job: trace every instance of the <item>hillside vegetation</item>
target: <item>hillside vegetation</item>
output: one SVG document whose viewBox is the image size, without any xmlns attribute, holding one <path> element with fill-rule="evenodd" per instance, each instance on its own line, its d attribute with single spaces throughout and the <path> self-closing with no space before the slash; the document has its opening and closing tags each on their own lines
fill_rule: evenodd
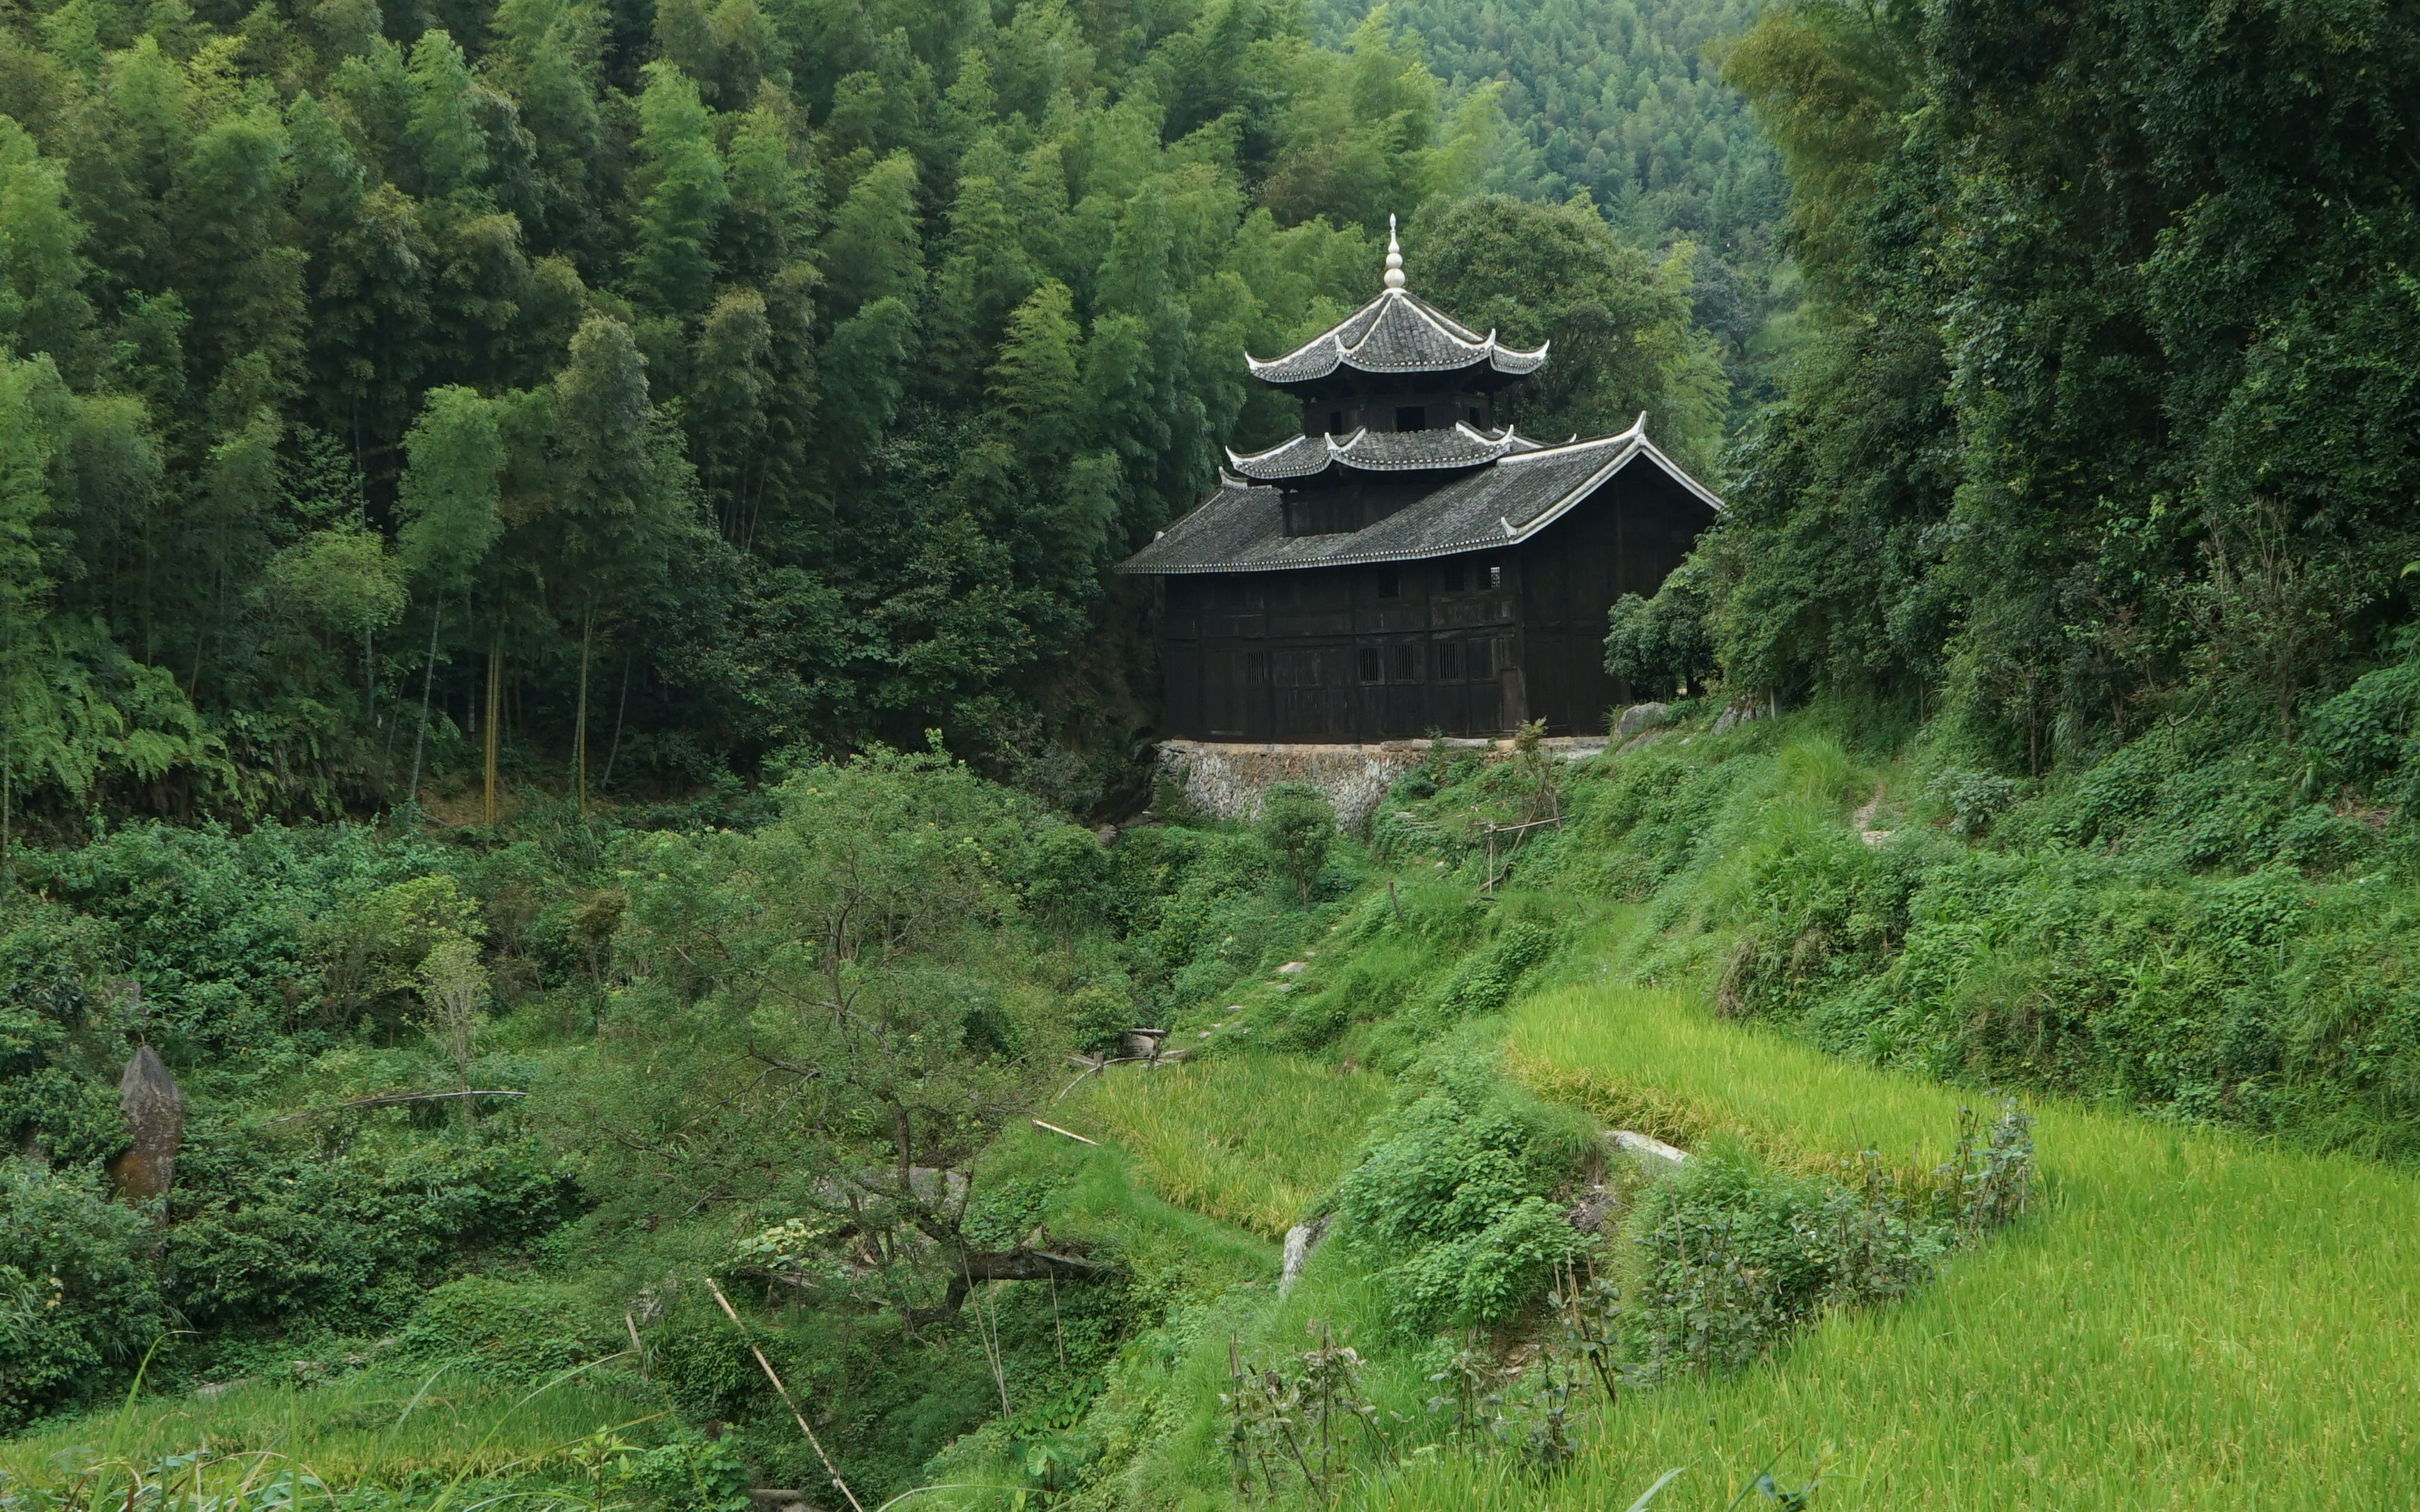
<svg viewBox="0 0 2420 1512">
<path fill-rule="evenodd" d="M 0 818 L 71 841 L 89 814 L 319 822 L 421 802 L 491 823 L 515 784 L 627 798 L 756 779 L 767 758 L 945 739 L 954 751 L 1069 808 L 1134 801 L 1133 738 L 1152 721 L 1147 609 L 1109 569 L 1210 487 L 1221 444 L 1257 445 L 1295 423 L 1282 397 L 1248 380 L 1245 352 L 1280 353 L 1375 293 L 1388 214 L 1413 219 L 1477 188 L 1503 122 L 1493 100 L 1450 93 L 1405 36 L 1375 20 L 1317 46 L 1295 6 L 1267 0 L 1128 7 L 725 0 L 221 7 L 68 0 L 0 15 Z M 1585 234 L 1529 239 L 1550 254 L 1507 339 L 1564 339 L 1553 401 L 1518 414 L 1529 430 L 1615 431 L 1650 409 L 1667 443 L 1711 468 L 1727 409 L 1692 308 L 1692 272 L 1589 217 Z M 1458 250 L 1444 224 L 1413 233 L 1415 276 Z"/>
<path fill-rule="evenodd" d="M 1779 369 L 1799 336 L 1800 280 L 1787 255 L 1782 220 L 1788 193 L 1779 155 L 1750 116 L 1745 98 L 1720 76 L 1720 55 L 1755 23 L 1760 7 L 1743 0 L 1500 0 L 1481 6 L 1439 0 L 1388 0 L 1383 14 L 1422 45 L 1431 67 L 1452 91 L 1493 96 L 1507 123 L 1481 174 L 1485 188 L 1528 199 L 1561 201 L 1583 194 L 1637 241 L 1662 250 L 1685 241 L 1691 251 L 1691 295 L 1698 323 L 1719 341 L 1737 420 L 1744 421 L 1778 393 Z M 1312 8 L 1323 36 L 1342 39 L 1374 8 L 1359 0 L 1324 0 Z"/>
<path fill-rule="evenodd" d="M 2292 978 L 2332 960 L 2355 994 L 2396 972 L 2399 867 L 2196 869 L 2154 848 L 2110 861 L 2188 900 L 2159 932 L 2098 934 L 2089 886 L 2057 907 L 2056 948 L 2010 955 L 1947 907 L 1979 870 L 2054 877 L 2106 850 L 2057 838 L 2055 786 L 1966 837 L 1921 748 L 1842 744 L 1831 716 L 1757 721 L 1716 738 L 1703 717 L 1578 765 L 1440 756 L 1399 783 L 1372 841 L 1332 852 L 1308 906 L 1259 837 L 1171 824 L 1062 841 L 970 773 L 921 760 L 801 774 L 755 832 L 630 838 L 615 872 L 628 902 L 602 987 L 537 987 L 489 1029 L 478 1081 L 521 1078 L 535 1107 L 358 1112 L 310 1135 L 346 1163 L 532 1158 L 567 1186 L 560 1228 L 434 1257 L 439 1288 L 290 1303 L 274 1333 L 223 1325 L 153 1355 L 160 1384 L 248 1377 L 201 1404 L 150 1401 L 39 1429 L 0 1453 L 0 1466 L 79 1502 L 123 1495 L 123 1470 L 62 1485 L 78 1445 L 167 1482 L 196 1447 L 219 1476 L 300 1463 L 344 1495 L 515 1495 L 691 1506 L 742 1484 L 820 1485 L 814 1455 L 703 1287 L 719 1277 L 865 1505 L 921 1485 L 946 1504 L 1183 1504 L 1597 1505 L 1683 1467 L 1656 1504 L 1718 1507 L 1761 1473 L 1845 1504 L 2376 1504 L 2410 1452 L 2412 1176 L 2361 1152 L 2409 1149 L 2409 1107 L 2324 1092 L 2327 1063 L 2272 1057 L 2262 1098 L 2181 1099 L 2150 1071 L 2220 1061 L 2258 1032 L 2291 1041 L 2301 1010 L 2275 998 L 2227 1020 L 2107 1007 L 2091 1014 L 2093 1057 L 2002 1059 L 1995 1013 L 2022 1019 L 2079 959 L 2152 991 L 2180 962 L 2239 949 L 2227 900 L 2262 888 L 2267 930 L 2241 958 Z M 890 897 L 891 965 L 859 949 L 860 1007 L 958 1047 L 906 1098 L 876 1040 L 801 1056 L 820 1019 L 778 1005 L 817 990 L 783 961 L 814 929 L 731 933 L 767 908 L 803 919 L 830 875 L 879 876 L 888 857 L 921 857 Z M 213 1194 L 201 1175 L 170 1235 L 172 1296 L 246 1234 L 295 1259 L 349 1241 L 323 1198 L 315 1232 L 259 1188 Z M 860 1166 L 897 1134 L 847 1110 L 864 1094 L 946 1105 L 908 1161 L 968 1173 L 970 1199 Z M 1083 1073 L 1058 1048 L 1118 1043 L 1126 1019 L 1158 1020 L 1182 1060 Z M 1546 783 L 1561 814 L 1489 876 L 1477 825 L 1535 807 Z M 1606 1127 L 1639 1130 L 1695 1151 L 1687 1172 L 1659 1180 L 1597 1143 Z M 1274 1289 L 1283 1231 L 1324 1213 L 1329 1232 L 1291 1293 Z M 752 1005 L 697 996 L 709 949 L 748 961 Z M 2346 1031 L 2390 1063 L 2411 1053 L 2405 1014 L 2355 1023 Z M 294 1094 L 223 1079 L 195 1091 L 263 1107 Z M 396 1042 L 387 1069 L 442 1072 L 439 1051 Z M 2022 1119 L 1943 1075 L 2024 1092 Z M 363 1053 L 329 1050 L 287 1072 L 323 1080 Z M 2337 896 L 2372 900 L 2367 934 L 2330 917 Z M 1288 1445 L 1286 1425 L 1327 1435 L 1325 1458 Z M 1840 1033 L 1854 1007 L 1897 1031 Z M 1862 953 L 1807 942 L 1863 929 Z M 1008 1279 L 1000 1256 L 1058 1257 Z M 466 1174 L 446 1208 L 494 1179 Z"/>
<path fill-rule="evenodd" d="M 66 0 L 0 14 L 0 1512 L 734 1512 L 784 1490 L 815 1508 L 2392 1504 L 2414 1459 L 2413 1250 L 2420 1214 L 2420 19 L 2381 0 L 2214 9 L 1779 0 L 1718 53 L 1789 189 L 1776 243 L 1804 277 L 1788 360 L 1761 368 L 1710 295 L 1709 255 L 1748 267 L 1750 147 L 1704 48 L 1721 8 L 757 1 L 222 7 Z M 1378 234 L 1399 211 L 1413 285 L 1516 341 L 1556 340 L 1520 424 L 1615 429 L 1645 410 L 1730 507 L 1654 596 L 1615 605 L 1607 671 L 1668 705 L 1630 743 L 1574 764 L 1443 743 L 1341 837 L 1323 798 L 1274 790 L 1251 825 L 1187 813 L 1150 779 L 1150 609 L 1105 570 L 1209 475 L 1218 441 L 1274 435 L 1284 406 L 1249 393 L 1238 358 L 1302 336 L 1374 287 Z"/>
</svg>

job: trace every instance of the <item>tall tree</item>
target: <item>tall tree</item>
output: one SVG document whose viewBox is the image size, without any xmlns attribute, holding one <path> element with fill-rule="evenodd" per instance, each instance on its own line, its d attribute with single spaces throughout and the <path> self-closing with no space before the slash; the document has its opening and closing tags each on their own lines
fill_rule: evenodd
<svg viewBox="0 0 2420 1512">
<path fill-rule="evenodd" d="M 398 545 L 405 572 L 427 603 L 430 619 L 429 647 L 424 668 L 423 695 L 407 795 L 416 801 L 441 626 L 446 607 L 462 593 L 500 535 L 500 478 L 505 459 L 494 406 L 470 388 L 449 387 L 432 390 L 403 445 L 408 459 L 397 492 Z"/>
<path fill-rule="evenodd" d="M 584 324 L 571 345 L 570 361 L 552 385 L 558 492 L 554 514 L 561 594 L 578 629 L 580 656 L 573 751 L 574 787 L 584 813 L 587 798 L 587 745 L 590 676 L 600 617 L 609 632 L 671 580 L 675 560 L 693 546 L 698 524 L 692 474 L 669 427 L 650 401 L 645 364 L 627 325 L 598 316 Z"/>
<path fill-rule="evenodd" d="M 711 112 L 701 102 L 695 83 L 671 63 L 660 61 L 646 66 L 647 87 L 639 100 L 642 199 L 630 263 L 630 288 L 635 298 L 647 306 L 685 319 L 700 314 L 710 300 L 716 270 L 714 247 L 718 227 L 730 201 L 722 162 L 715 144 Z"/>
<path fill-rule="evenodd" d="M 0 347 L 13 347 L 20 355 L 47 352 L 67 374 L 87 373 L 97 354 L 87 348 L 92 307 L 83 288 L 85 268 L 78 251 L 86 230 L 68 207 L 65 162 L 42 156 L 34 141 L 16 122 L 0 115 Z"/>
<path fill-rule="evenodd" d="M 895 299 L 912 306 L 924 284 L 916 200 L 918 178 L 914 159 L 903 150 L 879 160 L 852 185 L 835 212 L 822 243 L 822 262 L 834 315 L 843 319 L 879 301 Z"/>
</svg>

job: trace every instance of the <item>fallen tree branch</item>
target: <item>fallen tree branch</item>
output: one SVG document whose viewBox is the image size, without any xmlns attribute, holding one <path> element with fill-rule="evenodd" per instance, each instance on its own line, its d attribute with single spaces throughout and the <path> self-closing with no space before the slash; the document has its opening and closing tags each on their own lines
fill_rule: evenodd
<svg viewBox="0 0 2420 1512">
<path fill-rule="evenodd" d="M 464 1089 L 458 1090 L 380 1094 L 348 1101 L 324 1109 L 311 1109 L 265 1120 L 263 1126 L 271 1125 L 356 1109 L 404 1104 L 430 1101 L 470 1098 L 520 1098 L 527 1095 L 525 1091 L 511 1089 Z"/>
<path fill-rule="evenodd" d="M 950 1279 L 944 1299 L 939 1308 L 921 1310 L 911 1316 L 911 1323 L 957 1313 L 975 1282 L 1002 1280 L 1065 1279 L 1075 1282 L 1100 1281 L 1113 1273 L 1113 1267 L 1078 1257 L 1021 1245 L 1010 1250 L 963 1253 L 956 1272 Z"/>
</svg>

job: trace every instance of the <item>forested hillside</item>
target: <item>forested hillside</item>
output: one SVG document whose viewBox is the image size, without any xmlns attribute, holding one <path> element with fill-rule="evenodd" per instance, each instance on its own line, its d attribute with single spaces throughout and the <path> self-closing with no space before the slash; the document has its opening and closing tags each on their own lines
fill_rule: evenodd
<svg viewBox="0 0 2420 1512">
<path fill-rule="evenodd" d="M 1263 3 L 448 0 L 437 8 L 70 0 L 0 12 L 0 1512 L 667 1512 L 1128 1509 L 2394 1505 L 2420 1452 L 2420 13 L 2384 0 L 2159 8 L 2123 0 L 1360 8 Z M 1272 785 L 1249 821 L 1200 812 L 1181 772 L 1146 769 L 1149 606 L 1106 569 L 1200 490 L 1218 453 L 1292 424 L 1242 369 L 1369 295 L 1395 211 L 1414 288 L 1556 359 L 1521 400 L 1524 429 L 1652 426 L 1729 503 L 1660 592 L 1616 605 L 1606 666 L 1647 696 L 1605 752 L 1434 740 L 1353 834 L 1314 788 Z"/>
<path fill-rule="evenodd" d="M 954 748 L 1066 803 L 1096 799 L 1150 716 L 1137 602 L 1109 594 L 1105 570 L 1208 485 L 1220 442 L 1262 436 L 1280 418 L 1248 391 L 1242 353 L 1280 349 L 1373 290 L 1383 222 L 1475 184 L 1501 119 L 1484 97 L 1447 111 L 1438 81 L 1380 25 L 1322 50 L 1292 7 L 1255 0 L 1133 10 L 670 3 L 646 12 L 566 0 L 382 13 L 374 5 L 189 11 L 74 0 L 0 23 L 0 273 L 8 532 L 0 808 L 310 817 L 396 802 L 430 773 L 574 791 L 746 775 L 764 753 L 942 733 Z M 1572 276 L 1623 281 L 1646 344 L 1683 352 L 1686 272 L 1662 274 L 1595 232 Z M 1678 408 L 1635 362 L 1621 383 L 1570 371 L 1587 421 Z"/>
<path fill-rule="evenodd" d="M 2419 308 L 2408 270 L 2420 252 L 2420 26 L 2408 8 L 2375 3 L 2242 8 L 2215 16 L 2097 4 L 2052 16 L 2026 5 L 1862 7 L 1817 3 L 1775 11 L 1732 53 L 1729 67 L 1780 142 L 1794 184 L 1790 222 L 1828 321 L 1777 410 L 1743 452 L 1730 527 L 1702 551 L 1693 592 L 1711 609 L 1712 654 L 1736 687 L 1869 690 L 1916 701 L 1978 763 L 2032 779 L 2163 728 L 2169 755 L 2133 758 L 2151 769 L 2234 751 L 2317 800 L 2391 766 L 2410 714 L 2397 682 L 2381 685 L 2359 733 L 2311 729 L 2304 709 L 2406 642 L 2420 519 L 2409 506 L 2420 478 Z"/>
<path fill-rule="evenodd" d="M 1773 395 L 1778 363 L 1794 342 L 1799 283 L 1784 257 L 1780 221 L 1788 193 L 1777 154 L 1748 114 L 1745 99 L 1719 75 L 1722 51 L 1753 24 L 1761 8 L 1750 0 L 1495 0 L 1479 6 L 1445 0 L 1388 0 L 1386 20 L 1419 39 L 1433 69 L 1457 96 L 1492 94 L 1509 125 L 1482 173 L 1486 188 L 1526 198 L 1559 201 L 1582 193 L 1632 239 L 1658 249 L 1684 239 L 1693 247 L 1693 299 L 1698 321 L 1719 339 L 1741 419 Z M 1365 0 L 1320 0 L 1315 8 L 1323 35 L 1341 39 L 1372 12 Z"/>
</svg>

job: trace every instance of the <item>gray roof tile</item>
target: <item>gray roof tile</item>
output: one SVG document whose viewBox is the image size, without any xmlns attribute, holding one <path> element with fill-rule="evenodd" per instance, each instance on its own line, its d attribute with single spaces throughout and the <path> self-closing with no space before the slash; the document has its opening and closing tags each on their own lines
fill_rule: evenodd
<svg viewBox="0 0 2420 1512">
<path fill-rule="evenodd" d="M 1447 483 L 1405 508 L 1357 532 L 1292 537 L 1284 534 L 1280 490 L 1223 474 L 1221 487 L 1121 565 L 1120 572 L 1140 575 L 1260 571 L 1425 559 L 1517 545 L 1548 526 L 1626 468 L 1644 458 L 1716 512 L 1722 503 L 1647 440 L 1641 423 L 1621 435 L 1512 454 Z"/>
<path fill-rule="evenodd" d="M 1249 455 L 1227 452 L 1233 467 L 1247 478 L 1263 481 L 1294 480 L 1313 476 L 1332 467 L 1387 472 L 1478 467 L 1517 452 L 1536 449 L 1539 444 L 1514 435 L 1510 427 L 1493 436 L 1459 423 L 1450 427 L 1398 432 L 1378 432 L 1362 427 L 1340 440 L 1332 435 L 1291 438 L 1278 446 Z"/>
<path fill-rule="evenodd" d="M 1376 374 L 1448 372 L 1482 364 L 1508 375 L 1528 375 L 1544 364 L 1547 345 L 1527 352 L 1500 345 L 1492 332 L 1483 337 L 1403 288 L 1388 288 L 1334 327 L 1282 357 L 1264 362 L 1246 356 L 1252 375 L 1273 384 L 1312 381 L 1343 367 Z"/>
</svg>

